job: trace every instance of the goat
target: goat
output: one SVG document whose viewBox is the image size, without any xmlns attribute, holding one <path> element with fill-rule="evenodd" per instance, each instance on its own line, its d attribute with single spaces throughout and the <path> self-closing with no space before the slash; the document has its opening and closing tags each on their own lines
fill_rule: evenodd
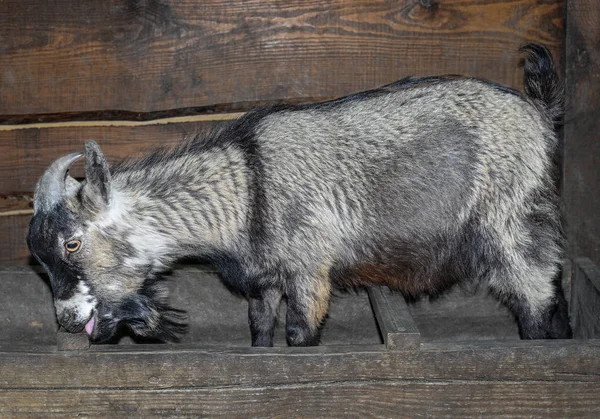
<svg viewBox="0 0 600 419">
<path fill-rule="evenodd" d="M 180 258 L 201 255 L 219 268 L 224 283 L 248 298 L 252 346 L 272 346 L 279 301 L 287 298 L 286 338 L 292 346 L 317 345 L 333 288 L 385 285 L 408 296 L 439 292 L 463 280 L 483 283 L 514 312 L 523 339 L 570 337 L 566 302 L 556 280 L 560 270 L 562 234 L 553 162 L 558 146 L 556 131 L 562 112 L 562 91 L 551 55 L 543 45 L 529 44 L 524 69 L 525 93 L 481 79 L 452 76 L 409 78 L 372 90 L 317 104 L 276 106 L 254 110 L 227 125 L 171 149 L 160 149 L 143 158 L 126 160 L 110 168 L 99 146 L 91 140 L 85 143 L 85 181 L 80 182 L 68 175 L 68 167 L 83 155 L 77 152 L 55 160 L 36 185 L 28 247 L 49 274 L 58 321 L 68 332 L 86 331 L 97 343 L 110 339 L 122 322 L 135 334 L 174 342 L 185 330 L 182 312 L 169 306 L 161 274 Z"/>
</svg>

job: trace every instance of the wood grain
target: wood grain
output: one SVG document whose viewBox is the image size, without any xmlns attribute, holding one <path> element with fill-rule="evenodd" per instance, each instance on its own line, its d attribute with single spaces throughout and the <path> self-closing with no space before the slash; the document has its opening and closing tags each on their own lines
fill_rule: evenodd
<svg viewBox="0 0 600 419">
<path fill-rule="evenodd" d="M 13 265 L 28 264 L 32 264 L 37 263 L 30 253 L 26 243 L 28 228 L 31 217 L 31 213 L 24 213 L 24 214 L 4 216 L 0 217 L 0 230 L 2 237 L 0 241 L 0 264 L 9 264 Z M 20 202 L 20 206 L 29 205 L 30 201 Z"/>
<path fill-rule="evenodd" d="M 455 418 L 478 417 L 550 418 L 583 417 L 596 418 L 600 413 L 598 398 L 600 383 L 542 382 L 436 381 L 414 382 L 396 379 L 384 382 L 346 382 L 312 385 L 212 388 L 179 388 L 155 390 L 107 389 L 17 389 L 0 392 L 0 416 L 42 417 L 52 411 L 52 417 L 151 417 L 162 418 L 166 417 L 283 418 L 313 417 L 317 418 L 380 418 L 451 417 Z"/>
<path fill-rule="evenodd" d="M 600 269 L 589 258 L 580 258 L 575 260 L 573 268 L 574 269 L 571 306 L 571 319 L 574 337 L 580 339 L 600 339 Z"/>
<path fill-rule="evenodd" d="M 566 45 L 567 60 L 566 67 L 566 83 L 567 103 L 564 132 L 564 159 L 563 198 L 565 206 L 567 234 L 572 258 L 587 257 L 600 266 L 600 98 L 600 6 L 597 0 L 570 1 L 566 17 L 567 22 Z"/>
<path fill-rule="evenodd" d="M 421 336 L 413 318 L 410 313 L 404 298 L 400 293 L 391 291 L 386 287 L 373 287 L 368 290 L 371 302 L 384 342 L 388 350 L 418 350 L 420 346 Z"/>
<path fill-rule="evenodd" d="M 240 3 L 228 0 L 195 1 L 191 0 L 113 0 L 97 2 L 70 2 L 68 6 L 59 7 L 53 2 L 23 2 L 19 0 L 4 0 L 0 6 L 0 115 L 16 115 L 113 110 L 145 112 L 245 102 L 335 97 L 388 83 L 405 76 L 450 73 L 484 77 L 516 87 L 522 84 L 518 48 L 526 42 L 535 41 L 547 44 L 561 58 L 563 0 L 456 0 L 434 1 L 397 0 L 351 1 L 299 0 L 286 2 L 254 0 Z"/>
<path fill-rule="evenodd" d="M 598 382 L 600 378 L 600 340 L 563 340 L 559 341 L 517 342 L 501 342 L 497 341 L 453 343 L 447 342 L 422 344 L 419 352 L 389 351 L 382 345 L 341 345 L 300 348 L 277 347 L 271 348 L 232 348 L 224 346 L 218 348 L 199 345 L 93 345 L 89 350 L 71 353 L 60 353 L 48 346 L 31 346 L 27 348 L 8 345 L 0 346 L 0 389 L 21 388 L 39 389 L 48 388 L 135 388 L 208 387 L 238 385 L 262 385 L 384 380 L 401 378 L 413 380 L 525 380 L 588 382 Z"/>
<path fill-rule="evenodd" d="M 58 331 L 56 336 L 57 344 L 57 351 L 70 351 L 85 350 L 90 347 L 90 339 L 88 335 L 83 331 L 79 333 L 68 333 L 65 329 L 61 327 Z"/>
</svg>

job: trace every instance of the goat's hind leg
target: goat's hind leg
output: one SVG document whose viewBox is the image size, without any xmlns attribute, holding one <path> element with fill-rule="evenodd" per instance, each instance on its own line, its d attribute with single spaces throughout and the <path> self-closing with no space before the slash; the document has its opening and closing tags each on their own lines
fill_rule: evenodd
<svg viewBox="0 0 600 419">
<path fill-rule="evenodd" d="M 515 315 L 518 321 L 520 333 L 523 339 L 562 339 L 571 338 L 572 334 L 569 322 L 568 306 L 558 279 L 559 269 L 552 269 L 553 273 L 533 266 L 516 272 L 505 273 L 502 283 L 491 283 L 492 288 L 508 306 Z"/>
<path fill-rule="evenodd" d="M 328 311 L 331 295 L 331 286 L 327 275 L 319 275 L 319 276 L 296 278 L 288 283 L 287 296 L 286 335 L 288 344 L 292 346 L 315 346 L 319 344 L 321 327 Z"/>
</svg>

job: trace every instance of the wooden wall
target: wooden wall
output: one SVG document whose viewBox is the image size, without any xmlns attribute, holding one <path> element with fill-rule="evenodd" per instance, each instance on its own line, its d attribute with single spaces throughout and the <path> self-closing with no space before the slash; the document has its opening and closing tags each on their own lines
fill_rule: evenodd
<svg viewBox="0 0 600 419">
<path fill-rule="evenodd" d="M 560 0 L 361 0 L 332 1 L 320 0 L 256 1 L 122 0 L 53 2 L 6 0 L 0 2 L 0 232 L 0 264 L 21 264 L 31 262 L 24 240 L 31 212 L 31 195 L 37 178 L 54 159 L 69 152 L 82 149 L 84 139 L 97 139 L 111 160 L 140 153 L 156 145 L 170 144 L 185 136 L 232 117 L 254 105 L 287 101 L 301 102 L 331 98 L 374 87 L 410 75 L 426 75 L 450 73 L 483 77 L 518 88 L 523 84 L 518 47 L 533 40 L 548 45 L 562 64 L 564 3 Z"/>
<path fill-rule="evenodd" d="M 568 102 L 566 112 L 563 182 L 563 194 L 566 215 L 568 240 L 572 257 L 588 257 L 600 266 L 600 0 L 579 0 L 569 2 L 567 13 L 566 56 L 566 84 Z"/>
</svg>

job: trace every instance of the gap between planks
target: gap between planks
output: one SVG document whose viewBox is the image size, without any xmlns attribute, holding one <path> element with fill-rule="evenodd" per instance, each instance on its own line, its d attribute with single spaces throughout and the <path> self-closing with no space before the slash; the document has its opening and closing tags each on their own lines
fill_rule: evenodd
<svg viewBox="0 0 600 419">
<path fill-rule="evenodd" d="M 158 119 L 144 121 L 112 120 L 77 121 L 32 123 L 24 124 L 0 125 L 0 131 L 12 131 L 24 129 L 36 129 L 55 128 L 78 127 L 118 126 L 128 127 L 134 127 L 141 126 L 160 125 L 174 123 L 182 123 L 212 121 L 223 121 L 237 119 L 246 113 L 243 112 L 237 112 L 233 113 L 229 113 L 205 115 L 200 115 L 160 118 Z"/>
</svg>

